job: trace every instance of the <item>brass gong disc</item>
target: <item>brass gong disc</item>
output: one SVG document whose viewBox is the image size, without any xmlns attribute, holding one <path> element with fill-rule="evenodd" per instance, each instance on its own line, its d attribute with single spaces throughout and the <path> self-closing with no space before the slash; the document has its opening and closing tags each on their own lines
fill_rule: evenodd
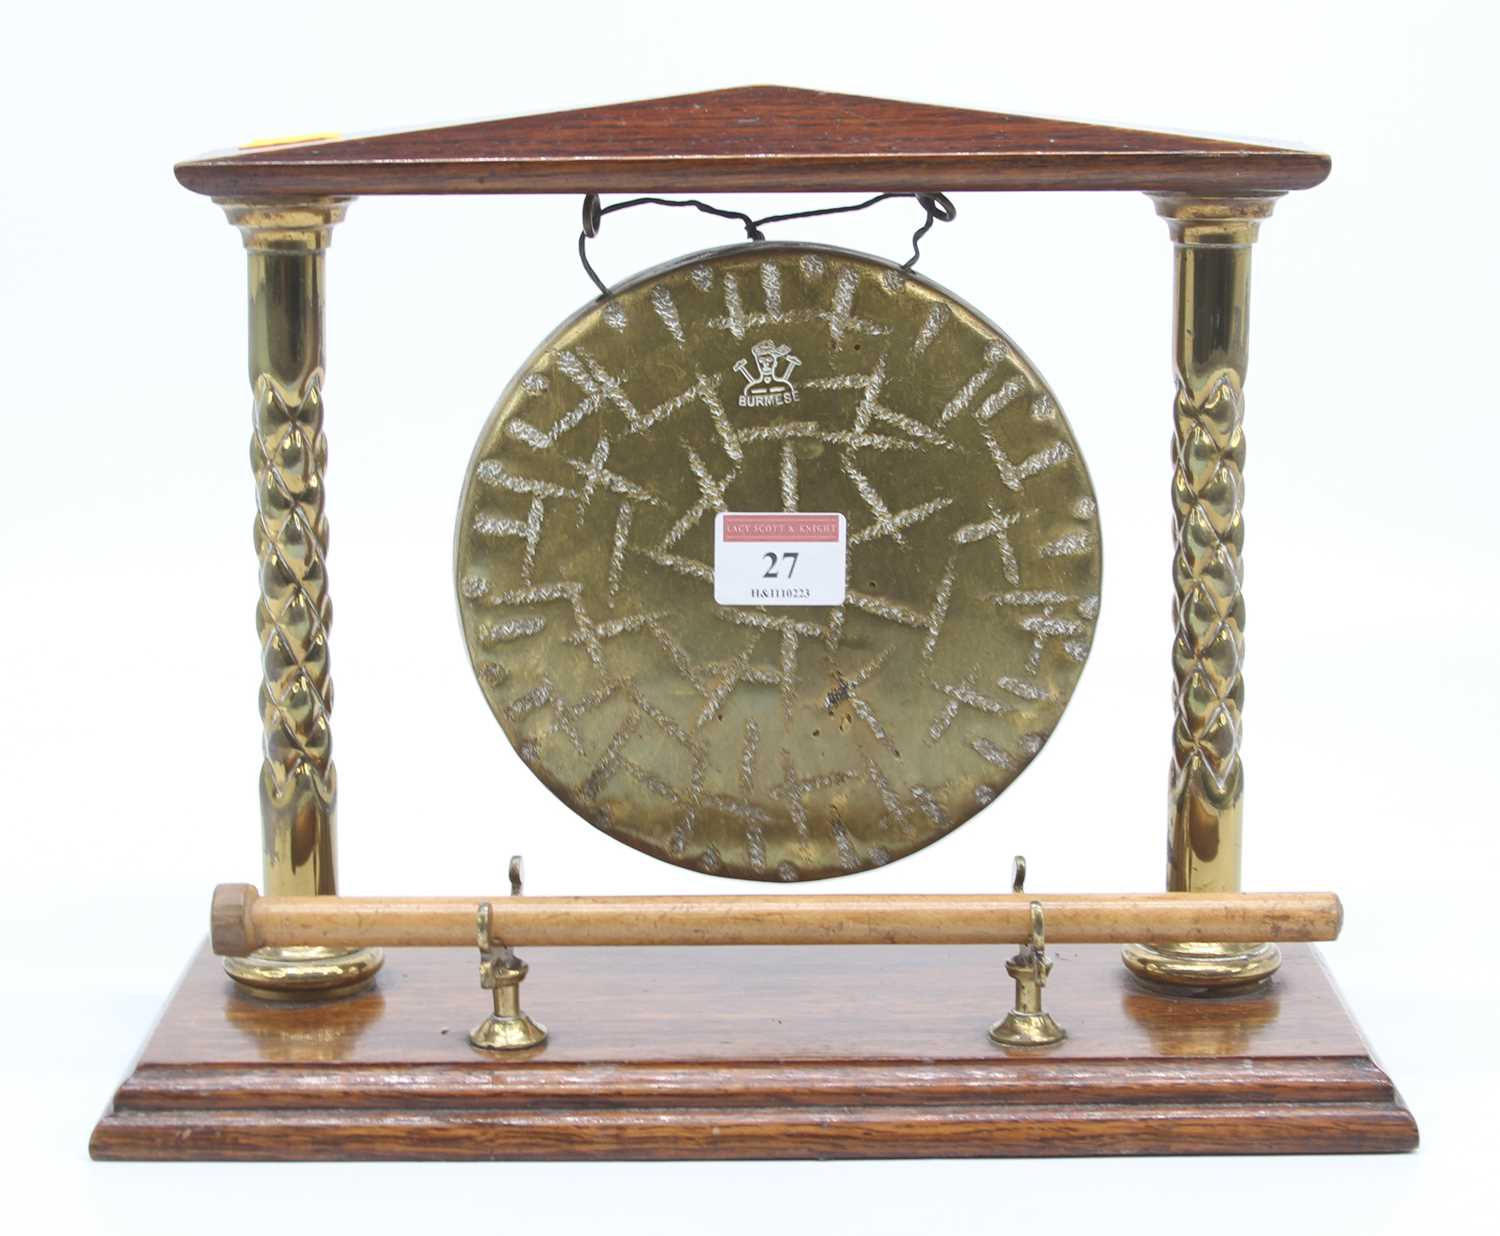
<svg viewBox="0 0 1500 1236">
<path fill-rule="evenodd" d="M 764 880 L 817 879 L 879 866 L 931 843 L 991 802 L 1028 764 L 1052 732 L 1082 670 L 1098 614 L 1101 562 L 1095 500 L 1084 463 L 1055 399 L 1019 350 L 979 313 L 921 277 L 873 256 L 819 246 L 762 242 L 706 252 L 635 277 L 558 327 L 513 379 L 483 429 L 466 480 L 457 524 L 456 571 L 462 623 L 471 660 L 490 706 L 521 757 L 556 795 L 597 828 L 657 858 L 713 874 Z M 729 607 L 714 603 L 714 521 L 717 511 L 844 513 L 848 531 L 846 602 L 840 607 Z"/>
</svg>

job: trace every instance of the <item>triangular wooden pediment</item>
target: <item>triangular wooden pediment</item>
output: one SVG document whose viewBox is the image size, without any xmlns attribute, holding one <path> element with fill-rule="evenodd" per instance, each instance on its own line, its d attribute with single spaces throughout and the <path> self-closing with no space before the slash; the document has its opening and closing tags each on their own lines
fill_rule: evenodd
<svg viewBox="0 0 1500 1236">
<path fill-rule="evenodd" d="M 595 192 L 632 193 L 841 191 L 1096 190 L 1184 191 L 1209 194 L 1266 193 L 1312 187 L 1329 174 L 1329 157 L 1307 151 L 775 86 L 747 87 L 420 130 L 242 148 L 177 164 L 176 177 L 188 189 L 217 196 Z"/>
</svg>

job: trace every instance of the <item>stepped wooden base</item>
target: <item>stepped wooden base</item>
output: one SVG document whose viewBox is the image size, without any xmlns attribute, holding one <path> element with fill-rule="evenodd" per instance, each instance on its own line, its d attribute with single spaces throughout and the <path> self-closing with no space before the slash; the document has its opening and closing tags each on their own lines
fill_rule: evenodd
<svg viewBox="0 0 1500 1236">
<path fill-rule="evenodd" d="M 375 990 L 343 1000 L 307 1005 L 262 1002 L 238 992 L 206 949 L 196 957 L 137 1065 L 92 1135 L 91 1153 L 99 1159 L 685 1159 L 1389 1152 L 1415 1148 L 1417 1126 L 1342 1005 L 1313 947 L 1294 945 L 1264 994 L 1208 1000 L 1148 994 L 1128 978 L 1116 946 L 1060 946 L 1046 1005 L 1070 1035 L 1054 1048 L 1006 1049 L 991 1044 L 986 1030 L 1009 1006 L 1004 947 L 530 949 L 522 1004 L 552 1032 L 543 1047 L 499 1057 L 471 1048 L 466 1036 L 490 1008 L 472 955 L 456 950 L 391 950 Z"/>
</svg>

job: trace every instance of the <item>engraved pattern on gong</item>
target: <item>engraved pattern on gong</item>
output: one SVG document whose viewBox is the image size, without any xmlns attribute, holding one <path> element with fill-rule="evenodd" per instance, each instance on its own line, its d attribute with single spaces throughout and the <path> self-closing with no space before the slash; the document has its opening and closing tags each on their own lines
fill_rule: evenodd
<svg viewBox="0 0 1500 1236">
<path fill-rule="evenodd" d="M 1034 757 L 1054 728 L 1088 654 L 1099 604 L 1100 556 L 1095 500 L 1081 456 L 1054 398 L 1012 343 L 975 313 L 923 279 L 872 257 L 817 246 L 768 244 L 711 252 L 639 277 L 561 326 L 517 375 L 480 436 L 460 508 L 456 561 L 461 615 L 472 662 L 493 711 L 528 766 L 571 808 L 604 831 L 659 858 L 715 874 L 769 880 L 815 879 L 877 866 L 931 843 L 992 801 Z M 849 522 L 847 603 L 826 608 L 720 607 L 713 602 L 713 522 L 717 511 L 843 511 Z"/>
</svg>

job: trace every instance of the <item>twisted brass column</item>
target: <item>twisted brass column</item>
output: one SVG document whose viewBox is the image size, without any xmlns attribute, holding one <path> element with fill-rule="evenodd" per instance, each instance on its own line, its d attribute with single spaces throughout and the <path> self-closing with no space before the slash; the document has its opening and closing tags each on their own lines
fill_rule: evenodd
<svg viewBox="0 0 1500 1236">
<path fill-rule="evenodd" d="M 265 887 L 289 895 L 335 894 L 336 775 L 331 756 L 328 718 L 332 701 L 327 642 L 331 614 L 326 567 L 328 527 L 324 509 L 325 438 L 323 431 L 323 257 L 334 225 L 344 217 L 345 199 L 287 203 L 220 202 L 243 237 L 248 256 L 250 381 L 254 392 L 251 456 L 257 490 L 255 541 L 260 571 L 260 601 L 256 610 L 264 676 L 259 698 L 265 736 L 260 785 Z M 237 983 L 261 996 L 292 998 L 351 994 L 369 985 L 383 960 L 379 949 L 340 950 L 318 947 L 264 949 L 248 957 L 226 959 L 226 970 Z"/>
<path fill-rule="evenodd" d="M 1244 466 L 1243 387 L 1247 365 L 1251 250 L 1261 220 L 1271 215 L 1274 197 L 1213 198 L 1159 194 L 1156 209 L 1168 222 L 1175 248 L 1175 405 L 1173 498 L 1176 534 L 1174 570 L 1176 633 L 1173 655 L 1176 716 L 1169 802 L 1167 891 L 1232 892 L 1240 889 L 1244 773 L 1240 756 L 1245 614 L 1242 586 Z M 1144 982 L 1202 994 L 1239 990 L 1266 980 L 1281 963 L 1273 944 L 1188 943 L 1126 946 L 1124 962 Z"/>
</svg>

